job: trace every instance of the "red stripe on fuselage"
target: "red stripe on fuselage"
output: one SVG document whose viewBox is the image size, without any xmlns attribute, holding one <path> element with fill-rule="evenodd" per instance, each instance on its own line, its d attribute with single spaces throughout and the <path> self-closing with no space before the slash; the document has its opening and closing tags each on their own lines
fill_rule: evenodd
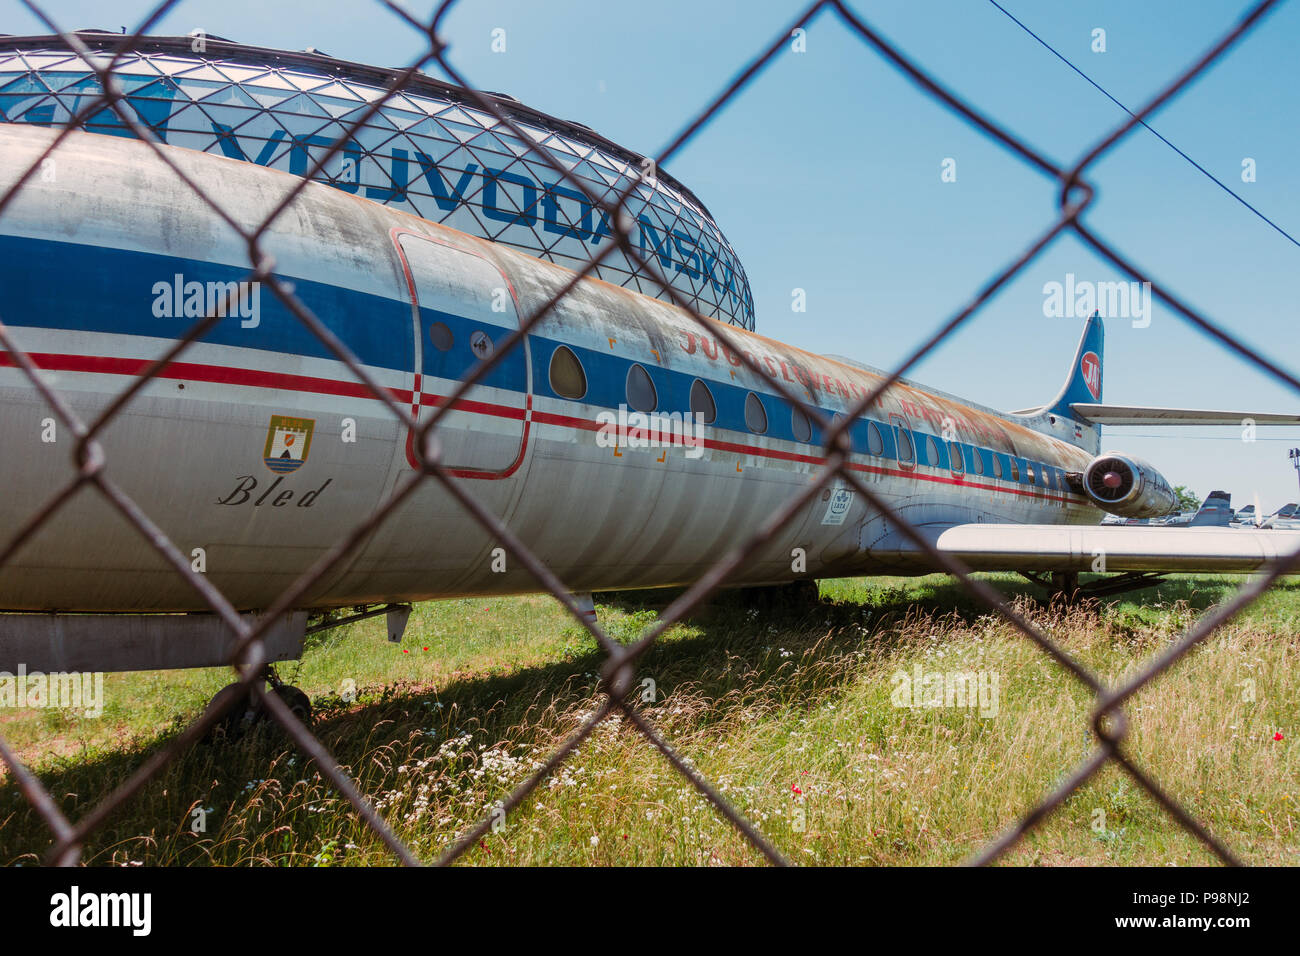
<svg viewBox="0 0 1300 956">
<path fill-rule="evenodd" d="M 173 361 L 152 376 L 159 379 L 196 381 L 379 400 L 369 387 L 363 383 L 269 371 Z M 133 376 L 143 375 L 153 360 L 129 359 L 100 356 L 83 356 L 55 353 L 27 353 L 33 364 L 45 371 L 66 371 Z M 455 406 L 457 410 L 520 420 L 524 418 L 524 409 L 492 403 L 463 399 Z M 384 388 L 393 399 L 403 403 L 414 401 L 411 389 Z M 433 405 L 439 405 L 447 396 L 422 392 L 422 400 Z M 8 352 L 0 351 L 0 367 L 17 367 L 17 363 Z"/>
<path fill-rule="evenodd" d="M 155 374 L 156 378 L 177 379 L 379 400 L 364 383 L 269 371 L 174 361 Z M 27 353 L 33 364 L 44 370 L 140 376 L 153 364 L 151 360 L 49 353 Z M 929 475 L 916 471 L 850 462 L 847 467 L 858 472 L 910 478 L 935 483 L 1012 494 L 1068 504 L 1081 503 L 1076 499 L 1017 488 L 1010 488 L 942 475 Z M 823 457 L 727 441 L 704 439 L 703 446 L 714 450 L 817 465 L 826 462 Z M 525 419 L 526 409 L 492 403 L 462 399 L 455 408 L 460 411 L 516 420 Z M 533 409 L 532 422 L 598 432 L 604 426 L 598 421 Z M 388 394 L 398 401 L 438 405 L 448 397 L 429 393 L 413 394 L 412 390 L 387 388 Z M 0 351 L 0 367 L 17 367 L 9 352 Z M 683 444 L 680 438 L 667 433 L 657 439 L 661 442 Z M 650 439 L 654 434 L 648 429 L 629 429 Z"/>
<path fill-rule="evenodd" d="M 934 483 L 1007 493 L 1069 504 L 1082 503 L 1077 499 L 1017 488 L 1009 488 L 945 475 L 930 475 L 909 469 L 905 470 L 865 464 L 851 461 L 846 466 L 851 470 L 865 473 L 910 478 Z M 764 448 L 759 446 L 703 438 L 703 447 L 715 450 L 818 465 L 826 462 L 824 457 Z M 597 432 L 606 426 L 597 421 L 535 410 L 533 416 L 534 422 Z M 671 432 L 658 432 L 645 428 L 628 428 L 628 435 L 685 447 L 685 443 Z"/>
<path fill-rule="evenodd" d="M 190 380 L 255 387 L 272 388 L 362 398 L 375 398 L 370 389 L 362 383 L 276 372 L 173 361 L 154 374 L 154 378 Z M 47 353 L 27 353 L 33 364 L 44 370 L 139 376 L 151 366 L 153 360 Z M 390 389 L 388 393 L 398 401 L 411 401 L 411 390 Z M 9 352 L 0 352 L 0 366 L 14 368 L 17 364 Z"/>
</svg>

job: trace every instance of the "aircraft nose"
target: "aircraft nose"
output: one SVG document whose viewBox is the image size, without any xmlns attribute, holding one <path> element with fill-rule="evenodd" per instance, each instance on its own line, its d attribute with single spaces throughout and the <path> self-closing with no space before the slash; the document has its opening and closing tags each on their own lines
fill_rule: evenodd
<svg viewBox="0 0 1300 956">
<path fill-rule="evenodd" d="M 1122 480 L 1121 476 L 1114 471 L 1109 471 L 1102 477 L 1102 482 L 1105 487 L 1112 489 L 1120 487 Z"/>
</svg>

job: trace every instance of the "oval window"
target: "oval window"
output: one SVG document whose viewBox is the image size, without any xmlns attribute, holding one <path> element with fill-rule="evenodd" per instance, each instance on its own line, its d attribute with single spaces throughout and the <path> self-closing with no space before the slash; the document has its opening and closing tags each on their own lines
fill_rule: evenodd
<svg viewBox="0 0 1300 956">
<path fill-rule="evenodd" d="M 812 426 L 806 414 L 800 408 L 792 408 L 792 428 L 795 440 L 799 442 L 810 442 L 812 433 Z"/>
<path fill-rule="evenodd" d="M 932 436 L 928 436 L 926 444 L 927 464 L 936 467 L 941 466 L 942 458 L 941 448 L 937 439 Z"/>
<path fill-rule="evenodd" d="M 551 389 L 559 396 L 570 399 L 580 399 L 586 394 L 587 388 L 586 376 L 580 361 L 573 351 L 566 346 L 560 345 L 554 351 L 550 362 L 549 377 Z"/>
<path fill-rule="evenodd" d="M 704 424 L 712 424 L 716 418 L 716 404 L 710 389 L 704 381 L 697 379 L 692 384 L 690 391 L 690 410 L 692 414 L 700 415 Z"/>
<path fill-rule="evenodd" d="M 867 421 L 868 450 L 870 454 L 877 456 L 883 455 L 884 448 L 883 443 L 883 438 L 879 427 L 875 421 Z"/>
<path fill-rule="evenodd" d="M 985 465 L 983 456 L 980 449 L 976 448 L 972 448 L 972 453 L 973 473 L 979 475 L 985 475 Z"/>
<path fill-rule="evenodd" d="M 438 321 L 431 324 L 429 328 L 429 336 L 432 344 L 438 351 L 445 352 L 450 350 L 454 343 L 454 335 L 446 323 Z"/>
<path fill-rule="evenodd" d="M 745 408 L 745 418 L 746 424 L 750 431 L 759 434 L 764 434 L 768 427 L 768 420 L 766 412 L 761 400 L 755 392 L 749 392 L 746 397 Z"/>
<path fill-rule="evenodd" d="M 626 382 L 627 404 L 634 410 L 642 412 L 653 412 L 657 406 L 657 394 L 654 384 L 645 368 L 638 364 L 634 364 L 629 370 Z"/>
<path fill-rule="evenodd" d="M 963 471 L 965 466 L 963 452 L 961 446 L 955 442 L 949 442 L 950 467 L 952 471 Z"/>
<path fill-rule="evenodd" d="M 992 455 L 993 467 L 993 472 L 995 478 L 1002 479 L 1005 477 L 1005 470 L 1002 458 L 996 454 Z"/>
<path fill-rule="evenodd" d="M 1026 467 L 1026 478 L 1027 482 L 1032 484 L 1036 481 L 1035 470 L 1032 463 L 1027 462 Z"/>
<path fill-rule="evenodd" d="M 1009 459 L 1010 463 L 1011 480 L 1016 481 L 1020 481 L 1020 476 L 1018 464 L 1015 459 Z"/>
</svg>

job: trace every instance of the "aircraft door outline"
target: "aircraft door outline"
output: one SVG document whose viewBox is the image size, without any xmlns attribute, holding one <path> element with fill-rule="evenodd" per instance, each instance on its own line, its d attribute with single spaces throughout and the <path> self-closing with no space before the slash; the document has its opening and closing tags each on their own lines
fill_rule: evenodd
<svg viewBox="0 0 1300 956">
<path fill-rule="evenodd" d="M 911 471 L 915 470 L 917 458 L 916 437 L 909 420 L 905 414 L 900 412 L 890 412 L 889 417 L 890 425 L 894 432 L 897 465 L 901 470 Z M 905 460 L 902 455 L 902 447 L 899 437 L 905 432 L 909 443 L 911 452 L 909 458 Z"/>
<path fill-rule="evenodd" d="M 426 422 L 441 398 L 477 365 L 471 362 L 455 375 L 448 370 L 453 355 L 463 363 L 465 351 L 484 362 L 521 325 L 517 293 L 506 274 L 485 256 L 456 244 L 397 227 L 390 231 L 404 273 L 411 305 L 414 342 L 411 416 L 418 422 Z M 503 399 L 484 397 L 485 382 L 480 382 L 444 420 L 450 422 L 452 415 L 472 415 L 492 428 L 494 450 L 485 457 L 474 451 L 467 460 L 448 462 L 448 471 L 452 476 L 490 480 L 510 477 L 518 470 L 526 454 L 532 418 L 532 370 L 529 338 L 525 336 L 493 370 L 517 363 L 520 391 Z M 406 461 L 413 468 L 419 468 L 413 444 L 415 435 L 408 430 L 405 442 Z M 457 303 L 454 293 L 471 289 L 464 283 L 482 283 L 490 278 L 492 286 L 473 290 Z M 465 316 L 461 313 L 478 300 L 492 311 L 476 316 Z M 445 317 L 460 327 L 459 333 L 451 333 Z M 448 344 L 445 348 L 438 341 L 445 336 Z"/>
</svg>

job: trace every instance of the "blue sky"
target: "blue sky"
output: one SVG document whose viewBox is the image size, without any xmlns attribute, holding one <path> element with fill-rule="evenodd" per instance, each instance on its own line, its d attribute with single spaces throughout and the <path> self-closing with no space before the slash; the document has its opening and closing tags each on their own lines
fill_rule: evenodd
<svg viewBox="0 0 1300 956">
<path fill-rule="evenodd" d="M 809 27 L 806 53 L 786 52 L 666 167 L 704 200 L 740 255 L 754 289 L 759 332 L 815 351 L 840 353 L 879 367 L 891 368 L 1054 220 L 1055 184 L 936 105 L 826 11 Z M 591 127 L 636 151 L 655 154 L 806 6 L 796 2 L 530 0 L 463 0 L 445 22 L 451 60 L 472 83 Z M 1289 283 L 1300 265 L 1300 249 L 1261 221 L 1147 131 L 1139 129 L 1090 170 L 1098 194 L 1085 222 L 1158 280 L 1288 370 L 1295 370 L 1296 295 Z M 865 20 L 967 101 L 1055 161 L 1069 164 L 1125 114 L 983 0 L 887 0 L 853 4 Z M 1300 200 L 1294 156 L 1300 155 L 1300 92 L 1293 50 L 1300 35 L 1300 3 L 1285 4 L 1150 124 L 1299 239 Z M 1066 278 L 1109 282 L 1123 277 L 1076 239 L 1063 237 L 913 373 L 913 377 L 997 408 L 1022 409 L 1051 399 L 1065 375 L 1083 320 L 1043 317 L 1043 284 Z M 1127 106 L 1136 109 L 1237 20 L 1249 5 L 1233 2 L 1004 0 L 1004 6 Z M 1107 401 L 1271 411 L 1300 411 L 1300 395 L 1229 354 L 1157 302 L 1148 328 L 1109 322 L 1104 386 Z M 196 27 L 246 43 L 295 49 L 313 46 L 335 56 L 378 65 L 401 65 L 416 56 L 422 38 L 388 11 L 368 0 L 188 0 L 156 32 L 185 33 Z M 1110 429 L 1103 445 L 1148 457 L 1174 483 L 1229 490 L 1237 507 L 1259 496 L 1266 511 L 1300 497 L 1286 449 L 1300 443 L 1300 429 L 1261 429 L 1258 442 L 1244 443 L 1235 429 L 1174 429 Z M 66 28 L 134 26 L 150 6 L 133 0 L 46 0 L 45 8 Z M 4 32 L 45 32 L 14 2 Z M 1241 182 L 1242 158 L 1256 160 L 1257 181 Z M 941 162 L 956 159 L 957 182 L 941 182 Z M 806 290 L 808 312 L 790 310 L 794 288 Z M 506 30 L 506 53 L 491 52 L 491 34 Z M 1106 30 L 1106 53 L 1090 49 L 1097 27 Z M 426 16 L 433 3 L 411 0 L 408 10 Z"/>
</svg>

